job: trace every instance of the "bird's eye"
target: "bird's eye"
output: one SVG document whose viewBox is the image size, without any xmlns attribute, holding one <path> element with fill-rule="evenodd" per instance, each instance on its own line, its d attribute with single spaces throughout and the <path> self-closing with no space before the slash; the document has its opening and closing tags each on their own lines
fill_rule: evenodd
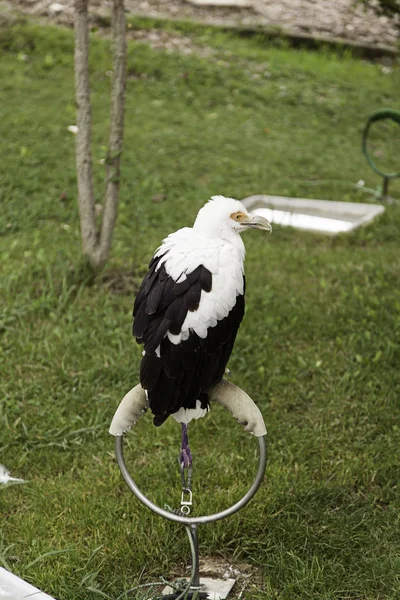
<svg viewBox="0 0 400 600">
<path fill-rule="evenodd" d="M 231 214 L 231 218 L 236 221 L 239 222 L 243 221 L 246 217 L 247 216 L 243 213 L 241 212 L 238 212 Z"/>
</svg>

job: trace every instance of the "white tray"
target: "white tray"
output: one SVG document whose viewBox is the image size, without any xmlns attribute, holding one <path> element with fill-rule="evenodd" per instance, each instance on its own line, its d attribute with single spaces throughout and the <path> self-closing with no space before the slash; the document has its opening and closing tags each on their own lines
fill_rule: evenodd
<svg viewBox="0 0 400 600">
<path fill-rule="evenodd" d="M 35 587 L 8 571 L 1 567 L 0 568 L 0 600 L 23 600 L 29 598 L 29 600 L 56 600 Z"/>
<path fill-rule="evenodd" d="M 263 195 L 253 195 L 241 200 L 248 210 L 267 218 L 270 222 L 285 226 L 290 226 L 306 230 L 332 234 L 336 234 L 351 231 L 358 227 L 371 221 L 386 210 L 382 204 L 372 204 L 319 200 Z"/>
</svg>

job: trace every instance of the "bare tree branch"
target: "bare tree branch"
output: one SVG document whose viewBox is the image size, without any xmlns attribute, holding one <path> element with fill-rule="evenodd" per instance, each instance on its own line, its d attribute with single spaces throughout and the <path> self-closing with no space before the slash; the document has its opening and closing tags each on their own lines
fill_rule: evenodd
<svg viewBox="0 0 400 600">
<path fill-rule="evenodd" d="M 124 0 L 113 0 L 113 34 L 114 54 L 110 124 L 110 132 L 108 153 L 106 161 L 107 169 L 104 212 L 102 222 L 100 242 L 100 260 L 107 260 L 112 238 L 112 234 L 117 216 L 118 203 L 120 184 L 120 160 L 122 149 L 124 126 L 124 119 L 126 55 L 126 30 L 124 4 Z"/>
<path fill-rule="evenodd" d="M 109 145 L 106 163 L 107 167 L 105 197 L 100 233 L 97 229 L 96 220 L 92 168 L 91 141 L 91 130 L 92 126 L 91 115 L 89 76 L 89 65 L 88 0 L 75 0 L 75 84 L 77 111 L 76 163 L 79 207 L 83 252 L 93 269 L 98 271 L 105 265 L 110 251 L 113 231 L 116 220 L 120 185 L 120 159 L 122 148 L 124 125 L 124 110 L 126 71 L 126 48 L 124 0 L 113 0 L 113 40 L 114 52 Z"/>
<path fill-rule="evenodd" d="M 89 261 L 95 252 L 98 242 L 95 213 L 92 168 L 91 143 L 91 114 L 88 59 L 89 55 L 88 10 L 88 0 L 75 0 L 75 88 L 77 111 L 77 121 L 78 131 L 76 137 L 76 161 L 79 209 L 83 250 L 84 255 L 88 257 Z"/>
</svg>

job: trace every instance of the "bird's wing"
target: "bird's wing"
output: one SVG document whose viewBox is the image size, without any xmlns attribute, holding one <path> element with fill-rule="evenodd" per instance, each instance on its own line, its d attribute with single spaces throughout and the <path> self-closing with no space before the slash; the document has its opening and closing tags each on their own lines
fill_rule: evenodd
<svg viewBox="0 0 400 600">
<path fill-rule="evenodd" d="M 195 312 L 199 308 L 202 290 L 210 293 L 212 281 L 212 276 L 209 270 L 202 265 L 198 265 L 193 271 L 180 281 L 176 281 L 168 274 L 165 264 L 160 264 L 161 258 L 151 264 L 148 272 L 143 281 L 135 302 L 133 314 L 134 318 L 133 333 L 139 343 L 143 343 L 145 352 L 150 353 L 155 352 L 168 332 L 174 336 L 179 336 L 184 322 L 189 312 Z"/>
<path fill-rule="evenodd" d="M 227 248 L 220 242 L 198 239 L 187 229 L 168 237 L 152 259 L 135 301 L 133 333 L 139 343 L 144 343 L 144 354 L 141 364 L 140 375 L 142 387 L 147 390 L 151 409 L 161 422 L 170 414 L 182 407 L 191 408 L 195 406 L 198 399 L 222 379 L 244 311 L 244 281 L 242 257 L 232 254 L 232 248 Z"/>
</svg>

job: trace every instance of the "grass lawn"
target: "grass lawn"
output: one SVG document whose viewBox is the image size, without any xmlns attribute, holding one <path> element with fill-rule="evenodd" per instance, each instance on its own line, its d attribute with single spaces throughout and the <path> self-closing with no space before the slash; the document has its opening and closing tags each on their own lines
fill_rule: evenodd
<svg viewBox="0 0 400 600">
<path fill-rule="evenodd" d="M 3 133 L 0 138 L 0 323 L 1 345 L 0 461 L 29 483 L 0 488 L 0 563 L 60 600 L 122 598 L 133 585 L 181 570 L 189 552 L 184 532 L 150 513 L 131 496 L 119 472 L 108 427 L 122 395 L 137 383 L 141 350 L 131 337 L 131 313 L 134 291 L 156 246 L 168 232 L 192 223 L 197 210 L 213 193 L 239 197 L 259 193 L 359 201 L 369 198 L 351 188 L 361 178 L 374 189 L 381 183 L 361 155 L 361 134 L 367 118 L 377 107 L 399 108 L 400 78 L 396 67 L 389 75 L 376 65 L 323 50 L 319 53 L 275 47 L 262 38 L 244 39 L 204 29 L 176 30 L 210 53 L 202 58 L 152 50 L 144 44 L 129 45 L 126 125 L 120 213 L 110 261 L 103 276 L 91 282 L 81 262 L 74 165 L 74 138 L 66 129 L 75 122 L 73 79 L 73 36 L 70 30 L 45 28 L 32 23 L 17 23 L 0 28 L 0 113 Z M 391 204 L 377 222 L 352 234 L 332 238 L 275 227 L 272 237 L 253 232 L 246 235 L 247 312 L 230 361 L 233 382 L 245 389 L 261 407 L 269 431 L 269 459 L 265 483 L 248 507 L 228 520 L 199 528 L 201 556 L 221 556 L 259 566 L 262 580 L 248 584 L 242 599 L 394 600 L 400 598 L 399 456 L 400 444 L 400 261 L 399 250 L 400 206 Z M 195 461 L 194 499 L 196 513 L 220 511 L 246 491 L 255 471 L 257 443 L 218 406 L 208 417 L 190 428 Z M 178 506 L 180 497 L 176 461 L 181 431 L 172 421 L 155 430 L 149 414 L 127 438 L 129 462 L 139 484 L 157 502 Z M 111 63 L 108 40 L 94 35 L 91 61 L 93 98 L 95 179 L 100 200 L 103 189 L 103 166 L 107 133 Z M 399 157 L 399 138 L 393 137 L 388 155 Z M 400 197 L 399 181 L 392 183 L 391 193 Z M 164 203 L 151 202 L 158 193 L 168 196 Z"/>
</svg>

